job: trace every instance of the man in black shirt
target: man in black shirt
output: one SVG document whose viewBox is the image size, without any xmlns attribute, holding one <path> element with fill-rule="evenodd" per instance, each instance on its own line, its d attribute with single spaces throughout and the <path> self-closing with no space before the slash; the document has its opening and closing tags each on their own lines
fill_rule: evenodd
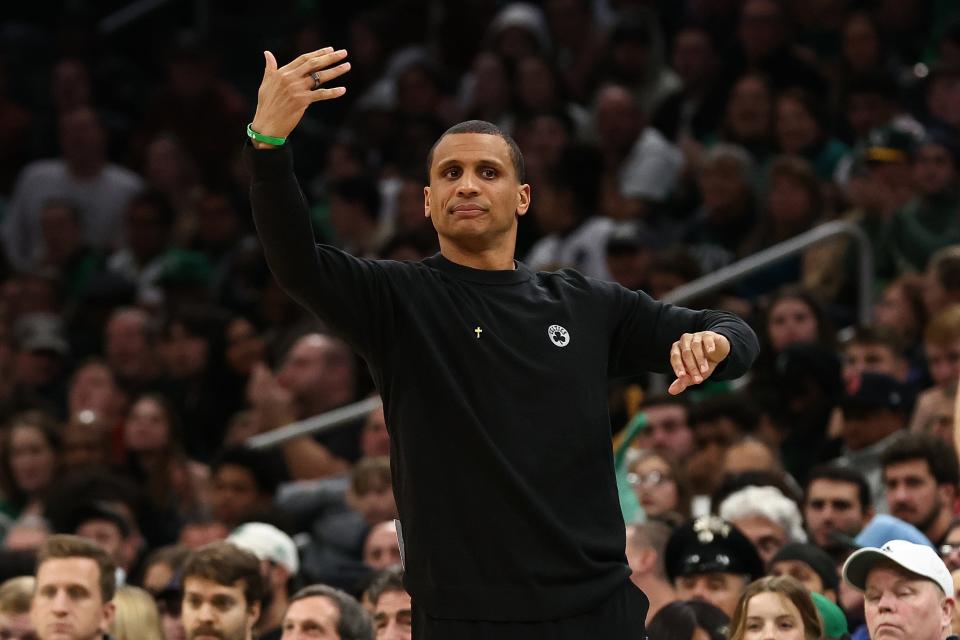
<svg viewBox="0 0 960 640">
<path fill-rule="evenodd" d="M 537 274 L 514 259 L 518 217 L 529 209 L 531 193 L 524 181 L 523 158 L 514 141 L 490 123 L 473 121 L 450 128 L 429 153 L 429 186 L 425 188 L 425 211 L 438 233 L 441 253 L 418 263 L 362 260 L 313 241 L 307 208 L 283 143 L 312 102 L 339 97 L 346 89 L 321 86 L 349 70 L 345 52 L 330 48 L 306 54 L 280 69 L 269 52 L 246 157 L 252 175 L 251 198 L 256 225 L 272 272 L 290 295 L 321 318 L 365 358 L 384 401 L 405 564 L 405 584 L 413 600 L 414 639 L 602 638 L 612 640 L 642 637 L 647 600 L 631 583 L 612 460 L 607 398 L 607 379 L 652 370 L 677 374 L 669 390 L 674 395 L 710 377 L 737 377 L 746 371 L 758 351 L 756 337 L 744 322 L 729 314 L 672 307 L 615 284 L 587 278 L 572 270 Z"/>
</svg>

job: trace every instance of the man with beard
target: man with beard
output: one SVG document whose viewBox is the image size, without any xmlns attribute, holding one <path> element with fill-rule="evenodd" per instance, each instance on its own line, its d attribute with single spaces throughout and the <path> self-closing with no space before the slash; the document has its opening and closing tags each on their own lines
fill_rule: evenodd
<svg viewBox="0 0 960 640">
<path fill-rule="evenodd" d="M 935 546 L 942 543 L 952 519 L 952 506 L 957 498 L 959 474 L 957 454 L 939 439 L 927 434 L 908 434 L 886 449 L 882 457 L 882 474 L 890 513 L 895 516 L 917 527 Z"/>
<path fill-rule="evenodd" d="M 227 542 L 215 542 L 197 550 L 188 557 L 183 569 L 182 621 L 189 640 L 200 638 L 217 638 L 221 640 L 252 640 L 254 627 L 259 619 L 261 602 L 265 589 L 258 558 L 252 553 Z"/>
</svg>

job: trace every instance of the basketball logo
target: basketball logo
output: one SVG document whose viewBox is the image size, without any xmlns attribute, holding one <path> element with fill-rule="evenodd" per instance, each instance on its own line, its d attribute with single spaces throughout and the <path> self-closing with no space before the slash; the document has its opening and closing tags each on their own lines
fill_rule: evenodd
<svg viewBox="0 0 960 640">
<path fill-rule="evenodd" d="M 567 346 L 570 341 L 570 334 L 565 328 L 559 325 L 551 325 L 548 329 L 548 337 L 554 345 L 561 348 Z"/>
</svg>

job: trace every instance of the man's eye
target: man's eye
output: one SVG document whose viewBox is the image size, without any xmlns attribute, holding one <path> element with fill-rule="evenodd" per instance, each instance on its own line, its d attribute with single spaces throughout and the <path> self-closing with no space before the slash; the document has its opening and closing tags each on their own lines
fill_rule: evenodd
<svg viewBox="0 0 960 640">
<path fill-rule="evenodd" d="M 460 175 L 460 171 L 458 167 L 451 167 L 444 171 L 444 175 L 447 177 L 454 178 L 458 177 Z"/>
<path fill-rule="evenodd" d="M 491 168 L 486 168 L 481 170 L 482 177 L 489 179 L 495 178 L 497 175 L 497 171 Z"/>
</svg>

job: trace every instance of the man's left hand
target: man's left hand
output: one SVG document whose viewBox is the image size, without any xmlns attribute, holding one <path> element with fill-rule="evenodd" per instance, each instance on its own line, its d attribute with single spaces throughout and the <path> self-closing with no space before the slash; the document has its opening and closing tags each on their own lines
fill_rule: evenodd
<svg viewBox="0 0 960 640">
<path fill-rule="evenodd" d="M 677 378 L 669 387 L 668 393 L 672 395 L 678 395 L 692 385 L 699 384 L 711 376 L 719 364 L 730 354 L 730 342 L 725 336 L 711 331 L 704 331 L 691 334 L 687 333 L 683 334 L 680 339 L 673 344 L 670 354 L 671 364 Z"/>
</svg>

